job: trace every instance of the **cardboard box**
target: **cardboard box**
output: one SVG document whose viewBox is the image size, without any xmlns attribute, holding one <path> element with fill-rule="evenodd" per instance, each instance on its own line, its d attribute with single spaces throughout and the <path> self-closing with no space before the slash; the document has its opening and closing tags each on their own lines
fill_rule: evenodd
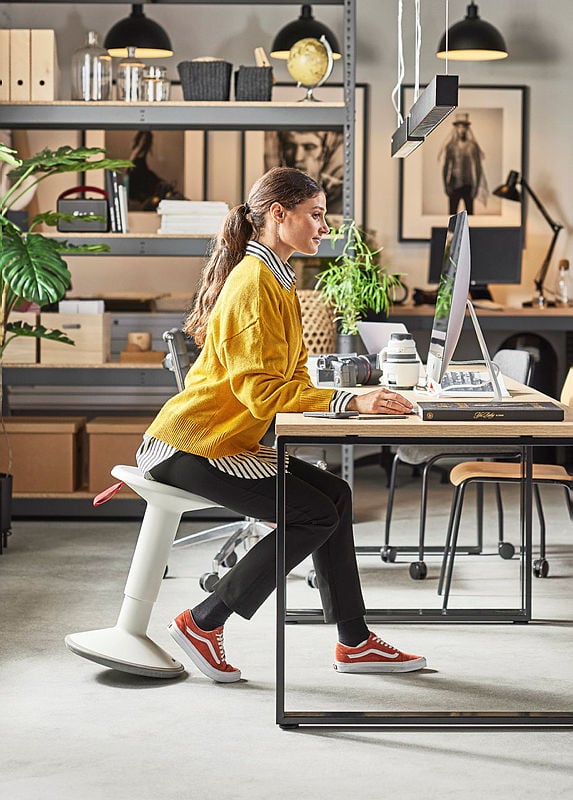
<svg viewBox="0 0 573 800">
<path fill-rule="evenodd" d="M 105 363 L 110 360 L 111 346 L 111 322 L 109 313 L 99 314 L 65 313 L 41 313 L 41 323 L 47 328 L 53 328 L 61 331 L 74 341 L 74 347 L 60 342 L 42 339 L 40 346 L 40 363 L 61 365 L 76 364 L 88 365 Z"/>
<path fill-rule="evenodd" d="M 72 492 L 80 488 L 82 461 L 83 439 L 86 417 L 46 417 L 22 416 L 3 418 L 9 442 L 3 441 L 0 450 L 0 471 L 5 472 L 10 471 L 13 475 L 13 493 L 49 493 Z M 8 470 L 8 444 L 12 452 L 12 467 Z"/>
<path fill-rule="evenodd" d="M 153 417 L 106 417 L 102 416 L 90 420 L 86 427 L 88 439 L 88 488 L 90 492 L 97 493 L 116 482 L 111 473 L 112 467 L 118 464 L 135 465 L 135 454 L 141 443 L 145 431 L 149 426 Z M 127 490 L 123 488 L 122 493 Z"/>
<path fill-rule="evenodd" d="M 33 364 L 37 363 L 38 340 L 34 337 L 30 337 L 18 336 L 11 341 L 5 351 L 3 358 L 3 364 Z M 37 324 L 39 317 L 38 313 L 21 313 L 11 312 L 9 320 L 11 323 L 19 321 L 25 322 L 32 326 Z"/>
</svg>

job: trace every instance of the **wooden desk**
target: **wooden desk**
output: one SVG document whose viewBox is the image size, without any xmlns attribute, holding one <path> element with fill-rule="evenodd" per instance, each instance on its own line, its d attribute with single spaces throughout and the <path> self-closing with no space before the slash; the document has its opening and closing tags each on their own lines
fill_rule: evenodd
<svg viewBox="0 0 573 800">
<path fill-rule="evenodd" d="M 500 622 L 525 623 L 531 620 L 532 564 L 532 450 L 535 445 L 569 445 L 573 443 L 573 409 L 566 408 L 564 422 L 424 422 L 417 416 L 393 420 L 344 419 L 340 420 L 309 418 L 299 414 L 277 414 L 276 425 L 279 468 L 277 482 L 277 724 L 286 727 L 302 725 L 381 725 L 393 728 L 446 726 L 455 725 L 473 728 L 488 726 L 522 727 L 573 726 L 573 715 L 559 712 L 533 713 L 431 712 L 427 713 L 353 712 L 298 712 L 285 710 L 285 622 L 318 622 L 323 620 L 321 609 L 288 610 L 286 604 L 285 549 L 285 450 L 292 444 L 381 444 L 398 445 L 407 442 L 432 445 L 459 444 L 461 440 L 474 444 L 494 444 L 518 446 L 522 451 L 523 478 L 521 494 L 520 592 L 521 608 L 509 609 L 369 609 L 366 616 L 369 622 L 402 622 L 471 623 Z M 512 400 L 548 399 L 543 395 L 528 388 L 511 384 Z M 420 400 L 422 395 L 407 393 L 411 399 Z"/>
</svg>

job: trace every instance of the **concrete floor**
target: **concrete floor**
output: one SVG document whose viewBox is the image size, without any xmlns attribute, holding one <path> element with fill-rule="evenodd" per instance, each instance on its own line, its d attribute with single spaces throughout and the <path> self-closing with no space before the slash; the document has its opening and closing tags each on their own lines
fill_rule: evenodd
<svg viewBox="0 0 573 800">
<path fill-rule="evenodd" d="M 244 681 L 218 686 L 192 668 L 164 629 L 173 615 L 204 598 L 197 579 L 208 568 L 217 543 L 212 542 L 174 551 L 150 625 L 151 636 L 184 662 L 188 671 L 178 680 L 158 681 L 111 671 L 69 653 L 62 642 L 66 633 L 114 624 L 138 528 L 137 522 L 98 522 L 96 509 L 92 521 L 15 521 L 8 549 L 0 559 L 0 797 L 10 800 L 109 800 L 170 800 L 175 797 L 264 798 L 421 798 L 492 798 L 518 800 L 573 797 L 573 731 L 390 732 L 377 730 L 280 730 L 274 723 L 274 602 L 267 602 L 250 623 L 232 617 L 225 629 L 228 660 L 242 668 Z M 544 496 L 548 520 L 550 578 L 534 581 L 534 622 L 527 625 L 392 624 L 372 627 L 392 644 L 428 657 L 428 669 L 408 675 L 362 676 L 336 674 L 331 666 L 336 629 L 323 625 L 288 626 L 287 704 L 291 709 L 486 710 L 573 710 L 573 532 L 560 492 L 548 490 Z M 517 561 L 504 561 L 495 554 L 496 531 L 488 500 L 487 555 L 458 558 L 452 605 L 513 605 L 518 596 Z M 367 605 L 371 607 L 439 607 L 436 591 L 439 557 L 428 558 L 428 580 L 414 583 L 408 576 L 409 554 L 391 565 L 371 556 L 359 558 Z M 379 467 L 364 467 L 356 472 L 357 544 L 381 543 L 386 491 Z M 405 470 L 397 503 L 392 543 L 410 543 L 415 539 L 417 483 Z M 449 503 L 449 486 L 432 486 L 429 533 L 432 544 L 443 540 Z M 289 578 L 289 607 L 316 606 L 318 594 L 306 585 L 307 562 Z M 507 537 L 517 543 L 514 519 L 507 523 Z M 474 536 L 470 513 L 464 523 L 468 542 Z M 184 523 L 185 533 L 205 525 Z"/>
</svg>

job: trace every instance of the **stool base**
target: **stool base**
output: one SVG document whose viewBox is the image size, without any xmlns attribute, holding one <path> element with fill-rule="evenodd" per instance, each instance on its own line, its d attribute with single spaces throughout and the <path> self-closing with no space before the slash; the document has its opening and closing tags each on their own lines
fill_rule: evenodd
<svg viewBox="0 0 573 800">
<path fill-rule="evenodd" d="M 135 635 L 117 627 L 69 634 L 65 638 L 65 643 L 69 650 L 77 655 L 112 669 L 153 678 L 168 679 L 177 677 L 184 673 L 184 666 L 147 636 Z"/>
</svg>

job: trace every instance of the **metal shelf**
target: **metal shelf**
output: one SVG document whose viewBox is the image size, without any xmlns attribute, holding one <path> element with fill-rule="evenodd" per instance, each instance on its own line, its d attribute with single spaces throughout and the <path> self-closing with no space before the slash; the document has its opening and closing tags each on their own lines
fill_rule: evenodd
<svg viewBox="0 0 573 800">
<path fill-rule="evenodd" d="M 88 244 L 92 241 L 108 245 L 109 251 L 101 253 L 86 253 L 70 254 L 78 257 L 87 256 L 157 256 L 180 257 L 204 257 L 208 252 L 213 240 L 213 236 L 203 236 L 183 235 L 179 236 L 155 234 L 132 234 L 111 233 L 107 234 L 89 234 L 50 236 L 59 241 L 65 241 L 78 246 Z M 325 258 L 332 258 L 341 253 L 343 245 L 342 241 L 338 241 L 333 244 L 327 240 L 321 243 L 317 256 Z"/>
<path fill-rule="evenodd" d="M 342 129 L 345 119 L 344 103 L 305 103 L 243 102 L 229 101 L 224 103 L 183 101 L 154 103 L 139 103 L 54 101 L 49 103 L 1 103 L 0 110 L 3 126 L 8 129 L 24 128 L 63 129 L 120 129 L 233 130 L 270 130 L 299 128 L 321 130 Z"/>
</svg>

